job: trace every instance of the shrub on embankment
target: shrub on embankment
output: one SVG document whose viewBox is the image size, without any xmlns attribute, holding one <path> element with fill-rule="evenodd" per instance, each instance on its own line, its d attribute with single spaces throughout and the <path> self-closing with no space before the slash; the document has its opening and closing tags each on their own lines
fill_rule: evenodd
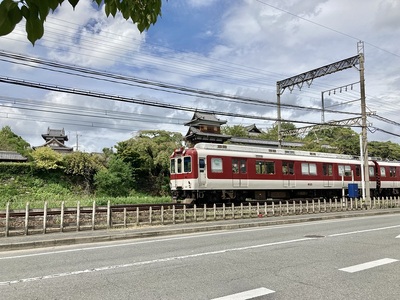
<svg viewBox="0 0 400 300">
<path fill-rule="evenodd" d="M 129 204 L 152 203 L 170 202 L 170 197 L 152 197 L 144 194 L 131 191 L 127 197 L 119 197 L 97 196 L 95 192 L 87 189 L 87 183 L 83 177 L 66 174 L 62 169 L 48 170 L 42 170 L 36 169 L 32 163 L 0 163 L 0 210 L 4 210 L 9 201 L 11 209 L 23 209 L 28 201 L 31 208 L 43 208 L 45 200 L 49 207 L 60 207 L 63 200 L 66 207 L 74 207 L 80 201 L 81 206 L 91 206 L 94 200 L 99 205 L 106 205 L 109 199 L 112 204 Z"/>
</svg>

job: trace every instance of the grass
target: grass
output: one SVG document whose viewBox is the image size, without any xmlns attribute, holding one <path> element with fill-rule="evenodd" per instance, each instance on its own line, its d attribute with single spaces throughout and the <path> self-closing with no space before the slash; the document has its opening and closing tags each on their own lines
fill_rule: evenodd
<svg viewBox="0 0 400 300">
<path fill-rule="evenodd" d="M 110 201 L 112 205 L 119 204 L 135 204 L 158 203 L 166 203 L 171 202 L 171 197 L 154 197 L 138 193 L 133 193 L 127 197 L 120 197 L 116 198 L 110 197 L 97 197 L 86 192 L 81 186 L 75 182 L 71 182 L 66 176 L 47 176 L 41 177 L 29 175 L 8 176 L 0 175 L 0 210 L 5 210 L 7 203 L 10 203 L 10 209 L 24 209 L 29 201 L 30 208 L 43 208 L 46 200 L 49 208 L 61 207 L 61 203 L 64 202 L 66 207 L 76 207 L 79 200 L 81 206 L 92 206 L 94 201 L 96 201 L 96 205 L 100 206 L 105 205 Z"/>
</svg>

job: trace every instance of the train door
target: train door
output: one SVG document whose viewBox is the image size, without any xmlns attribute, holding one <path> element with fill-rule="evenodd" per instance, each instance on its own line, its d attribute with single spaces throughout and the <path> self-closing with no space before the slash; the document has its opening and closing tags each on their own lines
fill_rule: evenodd
<svg viewBox="0 0 400 300">
<path fill-rule="evenodd" d="M 282 173 L 283 183 L 283 187 L 287 188 L 296 187 L 294 167 L 294 162 L 292 161 L 283 161 L 282 164 Z"/>
<path fill-rule="evenodd" d="M 232 185 L 234 188 L 241 187 L 247 187 L 248 185 L 248 177 L 247 164 L 247 160 L 243 158 L 233 158 L 232 161 Z"/>
<path fill-rule="evenodd" d="M 206 185 L 207 172 L 206 165 L 206 160 L 204 157 L 200 157 L 199 160 L 198 164 L 199 168 L 199 187 L 205 187 Z"/>
<path fill-rule="evenodd" d="M 323 163 L 323 187 L 333 187 L 334 183 L 333 178 L 333 164 L 329 163 Z"/>
</svg>

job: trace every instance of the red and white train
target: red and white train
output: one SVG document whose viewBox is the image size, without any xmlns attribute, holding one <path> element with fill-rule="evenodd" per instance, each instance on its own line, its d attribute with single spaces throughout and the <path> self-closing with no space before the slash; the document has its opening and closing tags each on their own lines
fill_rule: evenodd
<svg viewBox="0 0 400 300">
<path fill-rule="evenodd" d="M 175 150 L 170 159 L 170 185 L 174 201 L 185 203 L 242 202 L 250 199 L 255 200 L 301 199 L 328 198 L 342 197 L 343 187 L 347 189 L 349 183 L 357 184 L 360 189 L 362 185 L 362 165 L 359 159 L 346 155 L 292 150 L 276 148 L 268 148 L 227 144 L 199 143 L 192 148 Z M 387 196 L 398 195 L 400 191 L 400 162 L 388 162 L 369 159 L 369 175 L 371 196 Z"/>
</svg>

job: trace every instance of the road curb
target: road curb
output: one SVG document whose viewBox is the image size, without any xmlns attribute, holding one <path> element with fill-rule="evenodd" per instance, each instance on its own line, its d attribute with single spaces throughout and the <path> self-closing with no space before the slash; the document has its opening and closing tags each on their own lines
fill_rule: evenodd
<svg viewBox="0 0 400 300">
<path fill-rule="evenodd" d="M 309 215 L 285 216 L 283 220 L 278 217 L 272 217 L 247 220 L 239 222 L 232 220 L 227 224 L 217 224 L 222 221 L 213 222 L 212 224 L 207 222 L 195 224 L 168 225 L 168 227 L 161 226 L 156 228 L 141 228 L 123 229 L 128 232 L 121 233 L 119 229 L 95 232 L 91 231 L 86 231 L 75 232 L 76 236 L 70 237 L 62 237 L 63 233 L 52 233 L 45 235 L 34 235 L 17 237 L 17 241 L 12 237 L 5 237 L 0 239 L 0 252 L 6 251 L 48 247 L 52 247 L 103 242 L 121 240 L 135 239 L 151 237 L 193 233 L 225 230 L 240 229 L 255 227 L 270 226 L 326 220 L 360 217 L 389 214 L 399 214 L 400 210 L 367 210 L 341 213 L 320 213 L 316 215 Z M 175 226 L 180 226 L 180 228 L 174 227 Z M 30 241 L 28 239 L 35 239 Z"/>
</svg>

